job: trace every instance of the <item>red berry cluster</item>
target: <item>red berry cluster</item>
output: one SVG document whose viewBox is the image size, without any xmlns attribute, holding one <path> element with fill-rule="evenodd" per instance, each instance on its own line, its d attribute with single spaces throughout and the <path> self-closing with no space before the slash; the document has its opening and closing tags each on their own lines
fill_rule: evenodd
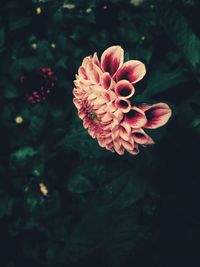
<svg viewBox="0 0 200 267">
<path fill-rule="evenodd" d="M 54 72 L 51 68 L 43 67 L 41 67 L 26 75 L 20 77 L 21 84 L 24 89 L 26 93 L 27 98 L 29 102 L 35 104 L 37 103 L 44 102 L 51 92 L 52 90 L 55 86 L 57 79 L 57 78 Z"/>
</svg>

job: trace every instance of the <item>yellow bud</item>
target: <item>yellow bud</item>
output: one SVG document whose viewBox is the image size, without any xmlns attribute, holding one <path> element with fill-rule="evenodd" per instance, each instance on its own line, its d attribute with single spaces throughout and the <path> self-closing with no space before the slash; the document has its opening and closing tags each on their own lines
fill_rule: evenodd
<svg viewBox="0 0 200 267">
<path fill-rule="evenodd" d="M 54 43 L 52 43 L 51 46 L 52 48 L 56 48 L 56 44 Z"/>
<path fill-rule="evenodd" d="M 40 176 L 40 172 L 38 170 L 34 170 L 33 173 L 34 176 Z"/>
<path fill-rule="evenodd" d="M 15 119 L 16 124 L 22 124 L 23 122 L 23 118 L 21 116 L 17 116 Z"/>
<path fill-rule="evenodd" d="M 74 4 L 70 4 L 64 3 L 63 6 L 63 8 L 67 9 L 71 10 L 69 9 L 74 9 L 76 6 Z"/>
<path fill-rule="evenodd" d="M 40 190 L 43 195 L 46 196 L 48 195 L 48 190 L 45 184 L 43 183 L 39 183 Z"/>
<path fill-rule="evenodd" d="M 36 12 L 38 15 L 41 14 L 42 10 L 41 7 L 37 7 L 36 10 Z"/>
<path fill-rule="evenodd" d="M 87 8 L 86 11 L 86 13 L 88 13 L 92 12 L 92 9 L 91 8 Z"/>
<path fill-rule="evenodd" d="M 35 43 L 31 44 L 32 49 L 37 49 L 37 45 L 38 44 Z"/>
</svg>

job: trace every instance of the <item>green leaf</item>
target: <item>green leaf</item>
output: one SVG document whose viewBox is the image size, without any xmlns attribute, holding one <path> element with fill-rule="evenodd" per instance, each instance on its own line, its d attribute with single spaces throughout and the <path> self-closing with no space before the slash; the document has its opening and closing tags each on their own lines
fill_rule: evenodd
<svg viewBox="0 0 200 267">
<path fill-rule="evenodd" d="M 169 38 L 171 38 L 175 45 L 179 48 L 186 60 L 190 65 L 192 69 L 196 75 L 196 77 L 200 83 L 200 41 L 198 37 L 194 34 L 189 26 L 187 21 L 183 15 L 171 5 L 170 5 L 168 1 L 164 1 L 159 0 L 156 4 L 159 17 L 165 29 L 168 34 Z"/>
<path fill-rule="evenodd" d="M 44 128 L 44 119 L 37 116 L 32 116 L 31 119 L 30 125 L 29 127 L 31 134 L 35 136 L 35 137 L 39 137 L 37 136 L 40 135 Z"/>
<path fill-rule="evenodd" d="M 26 159 L 27 158 L 31 158 L 37 154 L 36 150 L 31 147 L 27 146 L 28 147 L 21 148 L 14 153 L 12 154 L 12 158 L 13 157 L 18 161 L 22 161 Z"/>
<path fill-rule="evenodd" d="M 90 180 L 85 177 L 81 175 L 76 175 L 72 177 L 71 177 L 68 183 L 68 190 L 69 192 L 78 193 L 83 193 L 88 192 L 93 190 L 93 187 L 90 181 Z"/>
</svg>

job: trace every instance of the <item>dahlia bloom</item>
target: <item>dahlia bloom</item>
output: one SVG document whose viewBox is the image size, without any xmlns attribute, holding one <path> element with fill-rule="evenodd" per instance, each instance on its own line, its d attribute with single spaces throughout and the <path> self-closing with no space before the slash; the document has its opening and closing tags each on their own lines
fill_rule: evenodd
<svg viewBox="0 0 200 267">
<path fill-rule="evenodd" d="M 73 101 L 78 111 L 78 115 L 83 121 L 83 125 L 88 131 L 92 138 L 96 138 L 100 146 L 117 153 L 121 156 L 126 151 L 134 155 L 138 154 L 140 145 L 145 146 L 154 144 L 153 139 L 145 132 L 144 128 L 155 129 L 162 126 L 167 123 L 171 115 L 171 110 L 167 104 L 163 103 L 159 103 L 152 105 L 137 105 L 133 104 L 135 89 L 134 85 L 143 78 L 146 72 L 145 65 L 141 62 L 137 60 L 131 60 L 124 63 L 124 50 L 119 46 L 112 46 L 105 50 L 99 59 L 96 53 L 92 56 L 85 57 L 79 69 L 74 82 L 75 86 L 73 91 L 74 97 Z"/>
</svg>

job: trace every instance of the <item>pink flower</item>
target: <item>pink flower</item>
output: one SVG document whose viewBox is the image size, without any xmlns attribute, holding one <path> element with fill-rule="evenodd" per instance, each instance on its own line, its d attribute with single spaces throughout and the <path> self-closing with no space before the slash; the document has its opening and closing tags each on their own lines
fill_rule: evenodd
<svg viewBox="0 0 200 267">
<path fill-rule="evenodd" d="M 154 145 L 153 139 L 145 132 L 143 128 L 147 128 L 154 129 L 162 126 L 167 123 L 171 115 L 171 110 L 168 105 L 164 103 L 160 103 L 152 105 L 143 105 L 137 106 L 133 105 L 131 100 L 134 98 L 135 89 L 134 84 L 141 80 L 144 76 L 146 72 L 145 64 L 137 60 L 131 60 L 124 63 L 124 50 L 119 46 L 112 46 L 105 50 L 99 60 L 97 54 L 84 58 L 82 64 L 79 68 L 78 73 L 74 82 L 75 86 L 73 91 L 74 97 L 73 101 L 78 111 L 78 115 L 83 121 L 83 125 L 88 131 L 92 138 L 96 138 L 100 146 L 117 153 L 121 156 L 126 151 L 134 155 L 139 154 L 139 146 Z"/>
</svg>

